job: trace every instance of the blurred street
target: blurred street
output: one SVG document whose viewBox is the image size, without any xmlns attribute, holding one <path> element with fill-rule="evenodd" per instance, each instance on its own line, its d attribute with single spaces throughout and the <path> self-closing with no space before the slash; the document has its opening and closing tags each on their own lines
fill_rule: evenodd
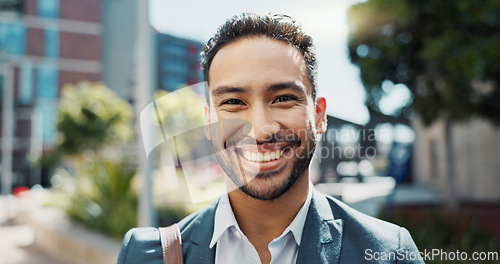
<svg viewBox="0 0 500 264">
<path fill-rule="evenodd" d="M 54 258 L 53 258 L 34 246 L 35 234 L 33 228 L 28 225 L 16 223 L 16 217 L 23 211 L 28 209 L 28 203 L 22 202 L 16 198 L 9 196 L 0 196 L 0 263 L 5 264 L 60 264 L 66 264 Z"/>
<path fill-rule="evenodd" d="M 33 229 L 25 225 L 16 225 L 10 226 L 2 225 L 0 228 L 0 249 L 1 263 L 8 264 L 66 264 L 49 256 L 33 246 L 34 234 Z"/>
<path fill-rule="evenodd" d="M 79 263 L 106 264 L 115 263 L 120 247 L 120 240 L 112 239 L 82 227 L 68 220 L 58 208 L 43 206 L 47 200 L 48 192 L 42 189 L 38 189 L 25 193 L 21 197 L 7 196 L 0 196 L 0 264 L 49 264 L 75 264 Z"/>
</svg>

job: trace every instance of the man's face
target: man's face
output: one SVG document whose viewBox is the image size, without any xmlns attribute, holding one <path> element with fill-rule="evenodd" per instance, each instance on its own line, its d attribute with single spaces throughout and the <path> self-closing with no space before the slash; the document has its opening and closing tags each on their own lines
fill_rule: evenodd
<svg viewBox="0 0 500 264">
<path fill-rule="evenodd" d="M 209 81 L 210 107 L 206 109 L 206 120 L 211 123 L 230 119 L 239 121 L 218 123 L 227 125 L 216 130 L 212 129 L 208 133 L 217 154 L 217 159 L 230 179 L 228 187 L 237 187 L 250 196 L 258 199 L 271 200 L 280 196 L 293 186 L 298 178 L 308 176 L 308 167 L 314 151 L 316 134 L 325 132 L 325 102 L 323 98 L 318 99 L 320 103 L 316 107 L 312 97 L 312 89 L 303 57 L 297 49 L 283 42 L 264 37 L 252 37 L 239 39 L 223 47 L 215 56 L 209 69 Z M 251 125 L 250 133 L 242 139 L 241 135 L 236 136 L 246 124 Z M 238 138 L 237 142 L 231 142 L 231 138 Z"/>
</svg>

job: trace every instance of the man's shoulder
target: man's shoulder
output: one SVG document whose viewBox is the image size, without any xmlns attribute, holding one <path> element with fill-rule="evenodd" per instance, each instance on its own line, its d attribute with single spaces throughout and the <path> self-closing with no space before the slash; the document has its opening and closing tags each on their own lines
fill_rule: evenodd
<svg viewBox="0 0 500 264">
<path fill-rule="evenodd" d="M 193 228 L 203 226 L 203 228 L 213 225 L 215 210 L 217 204 L 214 202 L 208 206 L 185 217 L 177 223 L 180 231 L 183 235 L 192 231 Z M 128 244 L 140 242 L 140 244 L 149 243 L 156 241 L 160 241 L 160 237 L 158 228 L 154 227 L 137 227 L 129 230 L 124 237 L 124 241 Z"/>
<path fill-rule="evenodd" d="M 154 227 L 140 227 L 129 230 L 124 237 L 122 246 L 117 263 L 121 264 L 136 263 L 163 263 L 162 246 L 158 228 Z M 183 249 L 184 258 L 186 258 L 187 253 L 191 252 L 191 243 L 188 241 L 201 241 L 206 240 L 206 234 L 210 234 L 213 227 L 213 221 L 216 205 L 216 201 L 210 205 L 186 217 L 177 223 L 181 233 L 181 238 Z"/>
<path fill-rule="evenodd" d="M 163 258 L 160 237 L 158 228 L 150 227 L 139 227 L 137 228 L 133 228 L 128 231 L 124 237 L 122 247 L 117 262 L 118 264 L 139 263 L 161 263 Z"/>
</svg>

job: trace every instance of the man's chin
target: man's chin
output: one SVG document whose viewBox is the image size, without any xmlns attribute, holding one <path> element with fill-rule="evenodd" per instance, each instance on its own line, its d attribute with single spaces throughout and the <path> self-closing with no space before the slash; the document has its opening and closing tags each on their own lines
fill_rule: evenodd
<svg viewBox="0 0 500 264">
<path fill-rule="evenodd" d="M 260 173 L 254 176 L 250 179 L 247 178 L 247 182 L 243 183 L 240 179 L 242 179 L 240 176 L 237 181 L 233 178 L 229 179 L 232 181 L 232 185 L 235 184 L 235 188 L 239 189 L 244 193 L 253 198 L 260 200 L 273 200 L 278 198 L 290 189 L 298 178 L 298 175 L 294 175 L 292 172 L 293 170 L 286 171 L 286 168 L 282 168 L 281 170 L 273 172 Z"/>
<path fill-rule="evenodd" d="M 286 187 L 288 186 L 279 186 L 279 188 L 269 187 L 271 188 L 261 188 L 254 186 L 250 184 L 246 184 L 248 185 L 244 185 L 239 188 L 242 192 L 251 197 L 255 199 L 266 201 L 273 200 L 278 198 L 284 194 L 289 188 Z"/>
<path fill-rule="evenodd" d="M 239 173 L 235 173 L 236 171 L 232 169 L 232 173 L 229 177 L 232 183 L 236 185 L 236 188 L 240 188 L 246 185 L 251 186 L 255 188 L 264 189 L 264 187 L 270 187 L 278 185 L 282 182 L 286 181 L 290 174 L 291 169 L 287 169 L 286 165 L 273 171 L 269 171 L 263 172 L 253 170 L 249 170 L 246 168 L 240 168 Z"/>
</svg>

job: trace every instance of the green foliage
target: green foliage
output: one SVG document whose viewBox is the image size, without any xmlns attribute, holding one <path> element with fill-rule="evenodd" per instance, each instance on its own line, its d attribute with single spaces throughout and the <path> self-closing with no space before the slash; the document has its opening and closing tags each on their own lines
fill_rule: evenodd
<svg viewBox="0 0 500 264">
<path fill-rule="evenodd" d="M 350 33 L 348 46 L 351 62 L 360 67 L 362 81 L 367 92 L 367 106 L 373 110 L 380 111 L 378 106 L 381 98 L 386 94 L 381 84 L 386 80 L 407 85 L 414 97 L 411 107 L 419 113 L 427 125 L 443 114 L 454 120 L 463 120 L 473 116 L 480 116 L 500 125 L 500 74 L 500 45 L 500 1 L 492 0 L 421 1 L 417 0 L 369 0 L 352 7 L 349 11 Z"/>
<path fill-rule="evenodd" d="M 96 151 L 107 145 L 126 142 L 132 139 L 133 133 L 131 123 L 133 117 L 131 107 L 129 103 L 121 99 L 112 91 L 105 86 L 98 83 L 82 82 L 75 86 L 73 85 L 67 85 L 63 87 L 58 112 L 58 121 L 57 126 L 59 134 L 56 150 L 64 154 L 74 155 L 89 149 Z"/>
<path fill-rule="evenodd" d="M 58 202 L 70 218 L 91 228 L 102 231 L 114 237 L 121 238 L 129 228 L 136 226 L 137 202 L 136 196 L 131 189 L 131 181 L 135 172 L 134 163 L 129 163 L 124 160 L 117 159 L 117 152 L 108 152 L 116 149 L 111 146 L 131 140 L 133 136 L 132 126 L 131 122 L 133 117 L 131 107 L 129 103 L 121 99 L 112 91 L 100 83 L 82 82 L 76 85 L 67 85 L 63 87 L 58 110 L 58 140 L 54 151 L 46 157 L 45 165 L 55 166 L 59 161 L 60 157 L 67 157 L 70 172 L 61 168 L 57 177 L 64 177 L 60 184 L 55 184 L 54 188 L 63 202 Z"/>
<path fill-rule="evenodd" d="M 176 137 L 175 147 L 173 144 L 167 144 L 166 146 L 168 150 L 181 156 L 193 152 L 192 148 L 197 144 L 193 143 L 199 140 L 199 135 L 195 133 L 182 133 L 204 125 L 204 121 L 202 113 L 205 102 L 202 97 L 187 87 L 173 92 L 168 93 L 162 90 L 158 90 L 155 95 L 156 109 L 161 120 L 162 128 L 167 138 L 168 138 L 182 134 L 182 137 Z M 160 133 L 157 137 L 163 137 Z"/>
<path fill-rule="evenodd" d="M 68 215 L 72 219 L 93 229 L 101 231 L 117 238 L 122 238 L 126 231 L 136 226 L 137 212 L 137 196 L 131 189 L 131 184 L 135 171 L 125 160 L 118 162 L 101 158 L 96 159 L 91 152 L 86 154 L 85 160 L 82 167 L 79 168 L 76 177 L 60 170 L 58 177 L 63 177 L 62 183 L 56 187 L 56 191 L 63 197 L 69 197 L 66 203 L 59 204 Z"/>
</svg>

